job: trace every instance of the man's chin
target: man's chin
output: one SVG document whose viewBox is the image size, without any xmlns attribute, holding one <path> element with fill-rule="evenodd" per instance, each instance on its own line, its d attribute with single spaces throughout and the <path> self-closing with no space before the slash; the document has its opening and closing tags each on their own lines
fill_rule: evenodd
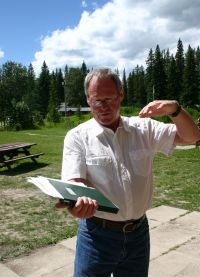
<svg viewBox="0 0 200 277">
<path fill-rule="evenodd" d="M 111 125 L 116 124 L 114 123 L 118 121 L 118 119 L 114 117 L 112 116 L 114 115 L 108 114 L 103 114 L 105 115 L 100 115 L 96 117 L 95 118 L 99 124 L 104 125 L 102 126 L 107 126 L 109 127 Z"/>
<path fill-rule="evenodd" d="M 102 118 L 97 121 L 102 125 L 106 127 L 108 127 L 114 124 L 115 121 L 112 119 L 108 120 L 110 119 L 104 119 L 106 118 L 102 119 Z"/>
<path fill-rule="evenodd" d="M 113 119 L 108 118 L 110 117 L 103 117 L 105 116 L 98 118 L 98 122 L 103 125 L 108 125 L 112 124 L 113 120 Z"/>
</svg>

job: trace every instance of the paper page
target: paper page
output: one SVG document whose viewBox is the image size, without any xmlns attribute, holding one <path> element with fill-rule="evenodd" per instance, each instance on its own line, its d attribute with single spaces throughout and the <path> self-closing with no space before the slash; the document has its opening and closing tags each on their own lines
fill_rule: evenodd
<svg viewBox="0 0 200 277">
<path fill-rule="evenodd" d="M 40 176 L 36 177 L 29 177 L 28 180 L 30 182 L 37 186 L 38 188 L 46 194 L 53 197 L 63 199 L 63 197 L 51 184 L 48 180 L 47 178 Z"/>
<path fill-rule="evenodd" d="M 87 187 L 84 183 L 80 182 L 70 181 L 64 181 L 57 179 L 51 178 L 47 178 L 45 179 L 54 180 L 62 183 L 66 182 L 66 183 L 78 186 Z M 43 176 L 38 176 L 41 177 Z M 45 178 L 44 176 L 43 178 Z"/>
</svg>

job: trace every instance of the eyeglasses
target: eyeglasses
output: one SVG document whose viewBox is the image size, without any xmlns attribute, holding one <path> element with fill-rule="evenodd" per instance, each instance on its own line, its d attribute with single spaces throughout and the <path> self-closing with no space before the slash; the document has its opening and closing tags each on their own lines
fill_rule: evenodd
<svg viewBox="0 0 200 277">
<path fill-rule="evenodd" d="M 90 100 L 89 102 L 92 107 L 100 107 L 104 105 L 108 105 L 112 104 L 116 99 L 117 101 L 117 99 L 119 95 L 115 95 L 117 96 L 113 98 L 110 98 L 102 100 Z"/>
</svg>

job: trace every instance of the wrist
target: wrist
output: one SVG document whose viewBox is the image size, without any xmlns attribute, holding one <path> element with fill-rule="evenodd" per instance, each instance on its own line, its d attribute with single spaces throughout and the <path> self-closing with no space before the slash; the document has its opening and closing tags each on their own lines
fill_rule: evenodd
<svg viewBox="0 0 200 277">
<path fill-rule="evenodd" d="M 176 108 L 175 112 L 169 114 L 170 117 L 176 117 L 181 113 L 182 109 L 182 108 L 178 101 L 175 101 L 176 103 L 177 108 Z"/>
</svg>

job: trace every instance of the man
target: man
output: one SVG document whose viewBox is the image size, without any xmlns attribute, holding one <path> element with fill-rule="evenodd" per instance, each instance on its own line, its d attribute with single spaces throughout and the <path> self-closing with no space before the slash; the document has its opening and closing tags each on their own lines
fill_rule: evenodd
<svg viewBox="0 0 200 277">
<path fill-rule="evenodd" d="M 141 110 L 138 117 L 120 117 L 120 105 L 124 97 L 121 81 L 117 75 L 109 69 L 101 68 L 92 71 L 85 78 L 85 91 L 87 99 L 93 118 L 68 132 L 65 139 L 63 155 L 62 178 L 65 182 L 69 180 L 85 183 L 85 185 L 95 187 L 120 208 L 119 212 L 114 214 L 97 211 L 98 204 L 95 200 L 84 197 L 79 198 L 74 207 L 68 207 L 69 212 L 74 216 L 81 219 L 77 237 L 77 242 L 74 277 L 80 277 L 111 276 L 111 272 L 116 277 L 148 277 L 149 255 L 150 249 L 148 221 L 145 215 L 151 204 L 152 192 L 152 168 L 153 158 L 156 152 L 160 151 L 167 155 L 171 153 L 174 146 L 179 143 L 192 143 L 200 138 L 198 130 L 190 115 L 186 113 L 176 101 L 159 100 L 151 102 Z M 169 115 L 174 124 L 165 124 L 151 119 L 148 117 Z M 62 204 L 56 205 L 61 208 L 66 206 Z"/>
<path fill-rule="evenodd" d="M 197 121 L 197 126 L 200 133 L 200 116 Z M 197 141 L 196 142 L 196 148 L 200 146 L 200 140 L 199 140 Z"/>
</svg>

